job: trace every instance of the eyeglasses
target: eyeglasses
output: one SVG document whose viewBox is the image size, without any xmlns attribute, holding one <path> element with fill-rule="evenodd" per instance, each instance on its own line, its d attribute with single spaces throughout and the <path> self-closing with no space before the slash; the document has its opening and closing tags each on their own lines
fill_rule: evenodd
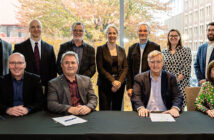
<svg viewBox="0 0 214 140">
<path fill-rule="evenodd" d="M 170 38 L 174 38 L 172 37 L 177 38 L 180 36 L 176 35 L 169 35 Z"/>
<path fill-rule="evenodd" d="M 15 62 L 13 61 L 8 63 L 11 65 L 21 65 L 25 63 L 26 62 Z"/>
<path fill-rule="evenodd" d="M 158 64 L 161 64 L 163 62 L 160 60 L 156 61 L 148 61 L 152 64 L 156 64 L 154 63 Z"/>
<path fill-rule="evenodd" d="M 82 33 L 84 31 L 82 30 L 78 30 L 74 29 L 73 32 L 78 32 Z"/>
</svg>

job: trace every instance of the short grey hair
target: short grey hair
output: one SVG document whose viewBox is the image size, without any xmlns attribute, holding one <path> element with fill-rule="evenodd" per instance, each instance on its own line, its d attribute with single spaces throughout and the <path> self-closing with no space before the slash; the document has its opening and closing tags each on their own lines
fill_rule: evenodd
<svg viewBox="0 0 214 140">
<path fill-rule="evenodd" d="M 164 61 L 164 57 L 163 53 L 157 50 L 155 50 L 151 52 L 148 54 L 148 59 L 147 60 L 148 62 L 153 58 L 160 55 L 162 57 L 162 61 Z"/>
<path fill-rule="evenodd" d="M 72 51 L 68 51 L 64 53 L 61 58 L 61 62 L 60 60 L 61 64 L 62 64 L 65 57 L 67 56 L 71 56 L 75 57 L 78 64 L 79 64 L 79 61 L 77 53 L 76 53 Z"/>
<path fill-rule="evenodd" d="M 24 62 L 27 62 L 25 60 L 25 56 L 22 54 L 18 52 L 14 52 L 16 53 L 12 53 L 9 57 L 8 59 L 8 63 L 9 63 L 11 56 L 16 55 L 18 55 L 23 58 Z"/>
<path fill-rule="evenodd" d="M 83 30 L 84 33 L 85 31 L 85 27 L 83 23 L 79 22 L 76 22 L 72 24 L 71 29 L 72 33 L 74 30 L 75 26 L 80 25 L 82 26 Z"/>
<path fill-rule="evenodd" d="M 150 28 L 148 24 L 143 22 L 140 22 L 138 25 L 137 30 L 139 33 L 139 30 L 142 25 L 145 25 L 147 28 L 148 32 L 150 32 Z"/>
<path fill-rule="evenodd" d="M 107 36 L 110 28 L 114 28 L 116 31 L 118 35 L 119 32 L 117 28 L 114 24 L 109 24 L 106 28 L 104 32 L 106 36 Z"/>
</svg>

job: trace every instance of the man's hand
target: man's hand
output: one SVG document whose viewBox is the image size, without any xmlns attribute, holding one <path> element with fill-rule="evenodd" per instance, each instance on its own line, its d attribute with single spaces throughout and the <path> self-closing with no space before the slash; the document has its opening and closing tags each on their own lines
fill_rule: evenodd
<svg viewBox="0 0 214 140">
<path fill-rule="evenodd" d="M 129 97 L 131 97 L 133 93 L 133 89 L 128 89 L 128 91 L 127 92 Z"/>
<path fill-rule="evenodd" d="M 172 107 L 171 109 L 164 112 L 163 113 L 167 114 L 167 113 L 172 115 L 174 117 L 179 117 L 179 110 L 176 108 Z"/>
<path fill-rule="evenodd" d="M 88 107 L 84 105 L 79 105 L 75 107 L 70 107 L 68 110 L 68 112 L 74 115 L 85 115 L 91 112 L 91 108 Z"/>
<path fill-rule="evenodd" d="M 79 115 L 85 115 L 91 112 L 91 108 L 87 107 L 89 106 L 84 105 L 81 105 L 77 106 L 79 109 Z"/>
<path fill-rule="evenodd" d="M 21 104 L 20 106 L 16 106 L 8 108 L 6 112 L 8 115 L 15 116 L 23 116 L 27 114 L 28 114 L 28 109 L 27 108 L 22 106 Z"/>
<path fill-rule="evenodd" d="M 79 115 L 79 108 L 75 107 L 71 107 L 68 109 L 68 113 L 75 115 Z"/>
<path fill-rule="evenodd" d="M 148 117 L 150 115 L 148 114 L 152 112 L 151 111 L 143 107 L 138 110 L 138 115 L 141 117 Z"/>
<path fill-rule="evenodd" d="M 203 79 L 199 81 L 199 85 L 201 86 L 205 81 L 206 83 L 206 79 Z"/>
<path fill-rule="evenodd" d="M 206 112 L 208 115 L 209 116 L 213 118 L 214 118 L 214 110 L 207 110 Z"/>
</svg>

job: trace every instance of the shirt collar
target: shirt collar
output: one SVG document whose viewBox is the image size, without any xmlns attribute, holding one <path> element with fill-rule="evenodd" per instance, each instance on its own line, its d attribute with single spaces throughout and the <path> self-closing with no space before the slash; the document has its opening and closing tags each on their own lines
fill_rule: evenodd
<svg viewBox="0 0 214 140">
<path fill-rule="evenodd" d="M 32 45 L 35 45 L 36 42 L 32 39 L 30 37 L 30 41 Z M 39 46 L 41 43 L 41 39 L 37 42 Z"/>
<path fill-rule="evenodd" d="M 148 38 L 144 44 L 141 44 L 139 41 L 139 45 L 141 49 L 144 49 L 148 42 Z"/>
<path fill-rule="evenodd" d="M 151 74 L 151 70 L 149 70 L 150 77 L 153 81 L 154 79 Z M 159 75 L 158 80 L 160 79 L 162 75 L 162 71 L 161 70 L 160 77 Z"/>
<path fill-rule="evenodd" d="M 70 80 L 65 77 L 67 76 L 64 76 L 68 84 L 72 84 L 77 83 L 76 77 L 75 75 L 75 80 L 71 82 Z"/>
</svg>

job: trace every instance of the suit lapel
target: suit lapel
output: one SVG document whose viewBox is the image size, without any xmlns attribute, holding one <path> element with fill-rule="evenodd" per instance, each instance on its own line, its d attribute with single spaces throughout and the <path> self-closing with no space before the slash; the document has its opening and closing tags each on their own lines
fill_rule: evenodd
<svg viewBox="0 0 214 140">
<path fill-rule="evenodd" d="M 168 78 L 166 72 L 162 70 L 161 81 L 161 93 L 164 104 L 165 104 L 165 94 L 163 93 L 166 93 L 168 82 Z"/>
<path fill-rule="evenodd" d="M 41 52 L 40 65 L 40 74 L 42 70 L 42 66 L 45 66 L 44 62 L 46 57 L 45 54 L 46 56 L 45 52 L 46 52 L 45 48 L 46 50 L 46 46 L 44 42 L 44 41 L 41 40 Z"/>
<path fill-rule="evenodd" d="M 62 95 L 63 94 L 65 93 L 67 98 L 67 101 L 70 105 L 71 103 L 71 97 L 70 90 L 68 84 L 64 75 L 61 75 L 60 79 L 62 82 L 61 81 L 61 85 L 63 89 Z"/>
<path fill-rule="evenodd" d="M 6 95 L 8 98 L 9 103 L 12 107 L 13 105 L 13 97 L 14 99 L 13 92 L 13 85 L 12 78 L 11 74 L 10 74 L 6 76 L 6 84 L 4 84 L 8 86 L 6 87 L 7 89 L 7 93 L 9 94 Z"/>
<path fill-rule="evenodd" d="M 106 58 L 104 59 L 108 61 L 111 66 L 113 62 L 113 61 L 109 50 L 107 46 L 107 42 L 103 47 L 103 57 Z"/>
<path fill-rule="evenodd" d="M 136 74 L 137 73 L 139 72 L 140 64 L 140 54 L 141 56 L 140 52 L 140 48 L 139 43 L 137 43 L 135 48 L 134 49 L 133 53 L 132 53 L 134 60 L 133 64 L 134 63 L 135 63 L 134 67 L 136 67 L 134 69 Z"/>
<path fill-rule="evenodd" d="M 122 50 L 118 47 L 120 46 L 117 46 L 117 50 L 118 62 L 118 67 L 119 69 L 122 65 L 123 59 L 123 55 Z"/>
<path fill-rule="evenodd" d="M 83 50 L 81 63 L 79 67 L 80 67 L 81 70 L 81 66 L 85 64 L 84 63 L 87 58 L 86 57 L 88 52 L 87 51 L 87 47 L 84 43 L 83 41 Z M 73 48 L 72 46 L 72 50 L 73 52 Z M 80 69 L 79 72 L 81 71 Z"/>
<path fill-rule="evenodd" d="M 84 92 L 84 88 L 82 88 L 83 83 L 82 84 L 83 80 L 82 82 L 81 79 L 78 74 L 76 74 L 76 78 L 78 87 L 78 91 L 82 102 L 85 103 L 85 101 L 83 97 Z M 80 86 L 81 88 L 79 88 Z"/>
<path fill-rule="evenodd" d="M 31 72 L 36 73 L 37 70 L 36 65 L 35 55 L 34 54 L 30 40 L 29 38 L 26 42 L 25 49 L 23 50 L 27 52 L 24 54 L 28 56 L 25 58 L 30 60 L 27 60 L 28 64 L 27 62 L 27 67 L 30 68 L 28 71 L 33 71 Z"/>
</svg>

